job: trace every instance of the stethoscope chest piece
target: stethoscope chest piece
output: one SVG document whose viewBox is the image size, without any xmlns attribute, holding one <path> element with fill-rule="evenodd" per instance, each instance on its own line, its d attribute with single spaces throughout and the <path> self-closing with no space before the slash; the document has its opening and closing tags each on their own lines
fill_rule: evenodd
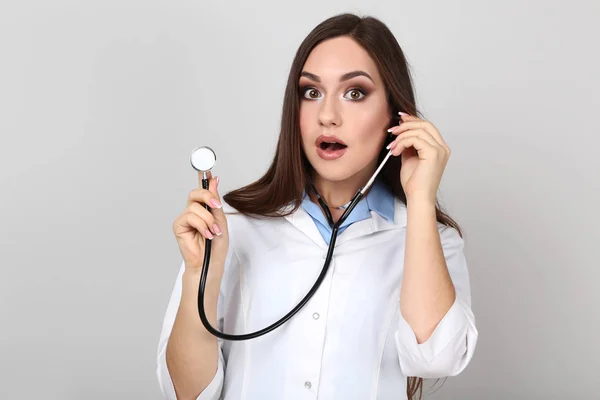
<svg viewBox="0 0 600 400">
<path fill-rule="evenodd" d="M 190 155 L 190 162 L 193 168 L 198 171 L 206 174 L 208 172 L 215 166 L 216 162 L 216 154 L 210 147 L 206 146 L 201 146 L 203 147 L 198 147 L 193 150 Z"/>
</svg>

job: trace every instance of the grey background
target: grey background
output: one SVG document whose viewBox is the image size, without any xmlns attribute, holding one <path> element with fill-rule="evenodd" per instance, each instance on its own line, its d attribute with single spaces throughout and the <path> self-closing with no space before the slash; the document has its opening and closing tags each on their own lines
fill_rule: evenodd
<svg viewBox="0 0 600 400">
<path fill-rule="evenodd" d="M 430 399 L 598 399 L 600 305 L 599 236 L 600 173 L 598 114 L 600 89 L 598 48 L 600 7 L 598 1 L 562 1 L 380 1 L 226 2 L 180 1 L 39 1 L 3 2 L 0 8 L 0 327 L 0 399 L 160 399 L 155 373 L 155 351 L 164 311 L 181 260 L 170 225 L 185 206 L 188 193 L 197 186 L 197 177 L 187 161 L 191 148 L 208 144 L 217 151 L 222 193 L 258 178 L 271 161 L 277 136 L 284 86 L 294 53 L 303 38 L 320 21 L 339 12 L 351 11 L 380 17 L 393 31 L 411 63 L 419 106 L 440 131 L 453 151 L 440 189 L 442 203 L 465 231 L 475 313 L 481 337 L 474 358 L 463 374 L 449 379 Z"/>
</svg>

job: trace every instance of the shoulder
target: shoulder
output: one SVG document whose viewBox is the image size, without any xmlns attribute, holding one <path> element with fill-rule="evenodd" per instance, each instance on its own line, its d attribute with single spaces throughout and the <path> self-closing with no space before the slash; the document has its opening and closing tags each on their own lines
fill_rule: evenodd
<svg viewBox="0 0 600 400">
<path fill-rule="evenodd" d="M 272 229 L 275 225 L 283 223 L 285 219 L 282 217 L 265 217 L 245 215 L 234 208 L 224 201 L 222 199 L 223 207 L 227 222 L 230 237 L 237 238 L 250 234 L 256 234 L 261 231 L 267 229 Z"/>
</svg>

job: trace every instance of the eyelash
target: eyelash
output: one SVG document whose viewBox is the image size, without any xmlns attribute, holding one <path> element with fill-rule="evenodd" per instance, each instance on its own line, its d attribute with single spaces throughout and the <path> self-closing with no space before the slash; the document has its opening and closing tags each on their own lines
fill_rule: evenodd
<svg viewBox="0 0 600 400">
<path fill-rule="evenodd" d="M 350 99 L 350 100 L 358 102 L 364 100 L 364 98 L 368 95 L 368 91 L 365 90 L 359 87 L 356 87 L 349 89 L 346 93 L 354 91 L 358 91 L 362 94 L 361 98 L 356 100 L 352 99 Z M 303 99 L 310 100 L 317 100 L 314 98 L 309 98 L 305 97 L 306 93 L 306 91 L 310 89 L 318 91 L 319 90 L 312 86 L 302 86 L 304 87 L 300 87 L 300 93 Z"/>
</svg>

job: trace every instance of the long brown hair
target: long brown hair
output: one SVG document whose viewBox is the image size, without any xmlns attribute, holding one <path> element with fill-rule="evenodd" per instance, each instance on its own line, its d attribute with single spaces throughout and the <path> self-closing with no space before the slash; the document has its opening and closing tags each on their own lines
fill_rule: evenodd
<svg viewBox="0 0 600 400">
<path fill-rule="evenodd" d="M 342 36 L 350 37 L 366 50 L 376 64 L 385 86 L 391 115 L 395 116 L 400 111 L 416 116 L 420 114 L 416 106 L 409 66 L 397 41 L 387 26 L 375 17 L 362 17 L 352 14 L 344 13 L 330 18 L 317 25 L 302 42 L 293 61 L 285 90 L 279 139 L 274 157 L 270 166 L 264 175 L 255 182 L 224 195 L 223 199 L 238 212 L 251 217 L 279 217 L 293 213 L 300 207 L 303 197 L 311 178 L 312 168 L 302 149 L 299 121 L 300 92 L 298 83 L 302 69 L 312 49 L 323 41 Z M 401 157 L 391 157 L 378 176 L 391 190 L 398 199 L 406 205 L 406 196 L 400 182 Z M 407 384 L 407 395 L 409 399 L 422 398 L 423 378 L 409 377 Z M 459 225 L 442 210 L 438 201 L 436 201 L 436 216 L 438 222 L 454 228 L 462 235 Z M 379 156 L 379 162 L 386 155 L 387 151 L 384 147 Z M 294 206 L 285 211 L 281 210 L 290 203 Z M 395 124 L 392 118 L 389 126 Z M 394 138 L 389 137 L 386 144 Z"/>
</svg>

